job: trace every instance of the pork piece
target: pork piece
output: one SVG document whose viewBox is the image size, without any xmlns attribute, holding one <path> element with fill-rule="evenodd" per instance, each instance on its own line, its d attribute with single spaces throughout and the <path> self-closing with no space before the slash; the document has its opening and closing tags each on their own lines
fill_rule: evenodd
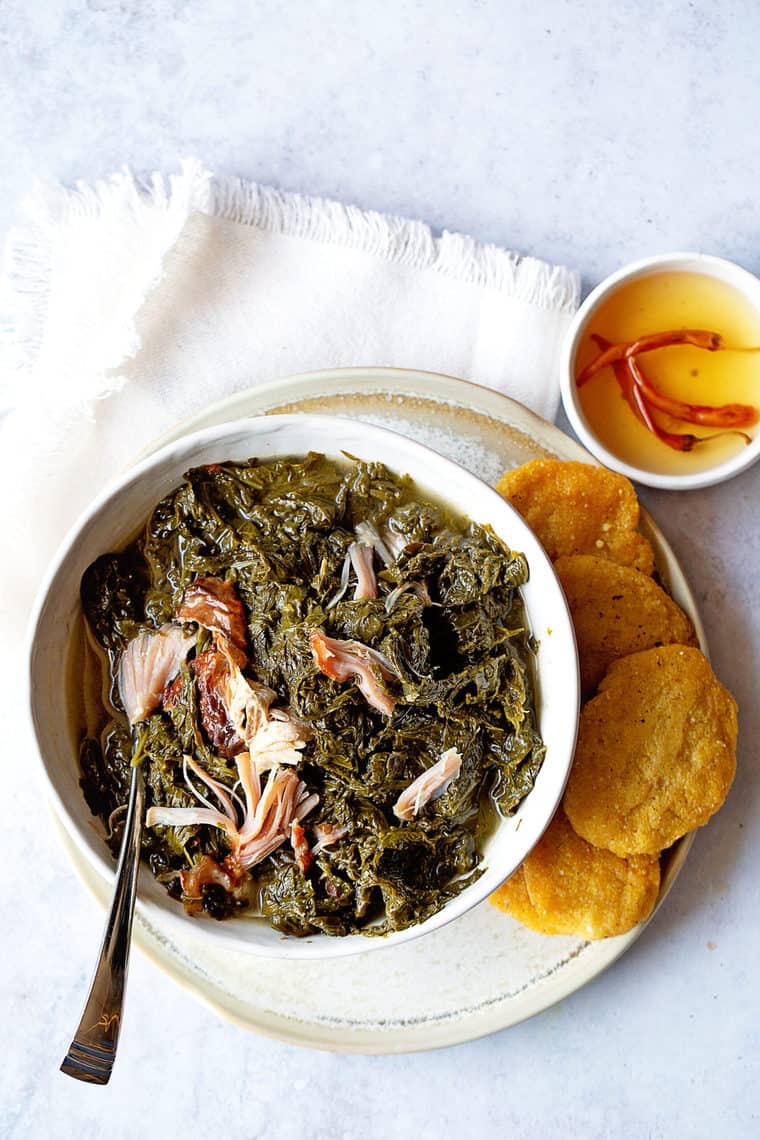
<svg viewBox="0 0 760 1140">
<path fill-rule="evenodd" d="M 312 735 L 311 727 L 288 708 L 271 708 L 278 695 L 266 685 L 246 678 L 223 642 L 220 647 L 227 660 L 227 671 L 220 691 L 231 723 L 242 745 L 249 751 L 260 773 L 282 764 L 295 765 L 301 761 L 301 751 Z"/>
<path fill-rule="evenodd" d="M 220 796 L 221 810 L 206 807 L 177 807 L 151 806 L 146 815 L 146 826 L 171 827 L 212 826 L 225 832 L 231 850 L 221 866 L 208 856 L 202 856 L 190 870 L 181 874 L 182 886 L 191 914 L 205 884 L 214 883 L 229 892 L 251 868 L 266 858 L 291 837 L 300 865 L 307 863 L 308 844 L 299 828 L 302 821 L 320 800 L 291 769 L 272 770 L 262 791 L 258 769 L 247 752 L 241 752 L 235 760 L 245 801 L 241 820 L 230 795 Z M 189 788 L 200 801 L 197 788 L 189 783 Z"/>
<path fill-rule="evenodd" d="M 389 680 L 398 679 L 398 675 L 384 655 L 358 641 L 333 639 L 326 636 L 321 629 L 315 628 L 310 633 L 310 645 L 315 661 L 322 673 L 338 682 L 355 681 L 369 705 L 385 715 L 390 716 L 395 706 L 395 701 L 382 684 L 381 679 Z"/>
<path fill-rule="evenodd" d="M 177 673 L 172 680 L 167 683 L 163 691 L 161 699 L 161 703 L 164 709 L 169 710 L 177 705 L 182 688 L 182 677 L 181 673 Z"/>
<path fill-rule="evenodd" d="M 286 708 L 270 708 L 278 695 L 266 685 L 246 678 L 237 664 L 235 647 L 230 645 L 224 637 L 218 636 L 218 643 L 198 655 L 193 664 L 198 689 L 200 718 L 204 730 L 213 748 L 221 755 L 231 758 L 244 750 L 250 751 L 260 773 L 282 764 L 293 765 L 300 763 L 302 749 L 312 734 L 309 725 Z"/>
<path fill-rule="evenodd" d="M 303 827 L 298 819 L 293 819 L 291 823 L 291 830 L 290 837 L 297 864 L 302 873 L 306 875 L 314 860 L 314 856 L 311 850 Z"/>
<path fill-rule="evenodd" d="M 226 891 L 232 891 L 233 883 L 230 874 L 209 855 L 203 855 L 198 858 L 190 869 L 185 869 L 180 872 L 180 880 L 184 894 L 190 899 L 200 900 L 203 887 L 209 884 L 219 885 Z"/>
<path fill-rule="evenodd" d="M 144 720 L 159 707 L 165 687 L 174 677 L 196 638 L 195 634 L 189 635 L 178 626 L 167 624 L 156 630 L 143 630 L 129 642 L 121 657 L 118 672 L 118 686 L 120 697 L 130 724 L 134 725 Z"/>
<path fill-rule="evenodd" d="M 313 832 L 315 843 L 311 853 L 315 856 L 321 851 L 331 846 L 349 834 L 349 827 L 344 824 L 340 825 L 324 824 L 314 825 Z"/>
<path fill-rule="evenodd" d="M 457 778 L 461 769 L 462 757 L 454 747 L 446 751 L 434 765 L 411 783 L 399 797 L 393 809 L 394 813 L 399 820 L 406 821 L 413 819 L 426 804 L 444 793 L 453 780 Z"/>
<path fill-rule="evenodd" d="M 243 668 L 247 659 L 247 622 L 243 606 L 234 584 L 212 576 L 198 578 L 186 588 L 175 616 L 178 621 L 193 621 L 216 634 L 221 635 L 234 650 L 237 663 Z"/>
<path fill-rule="evenodd" d="M 372 547 L 386 567 L 396 559 L 396 554 L 390 550 L 374 523 L 367 520 L 358 523 L 355 527 L 355 533 L 359 541 Z"/>
<path fill-rule="evenodd" d="M 184 909 L 190 916 L 199 913 L 203 907 L 203 887 L 212 884 L 218 886 L 234 898 L 240 894 L 240 888 L 247 877 L 235 861 L 228 857 L 220 865 L 211 855 L 200 855 L 190 868 L 180 871 L 180 881 L 182 888 Z"/>
<path fill-rule="evenodd" d="M 200 720 L 210 744 L 215 751 L 226 758 L 231 758 L 245 748 L 245 743 L 240 737 L 231 718 L 226 699 L 230 676 L 230 667 L 227 657 L 215 646 L 211 646 L 193 660 L 192 667 L 196 680 Z"/>
<path fill-rule="evenodd" d="M 373 547 L 364 542 L 354 542 L 350 546 L 348 551 L 352 565 L 357 577 L 357 582 L 353 596 L 353 600 L 364 600 L 377 598 L 377 583 L 373 566 L 374 552 Z"/>
<path fill-rule="evenodd" d="M 307 787 L 291 769 L 272 770 L 262 791 L 256 765 L 245 751 L 236 758 L 238 770 L 246 801 L 246 813 L 238 832 L 238 841 L 232 852 L 242 868 L 249 869 L 264 859 L 290 837 L 293 821 L 302 819 L 317 805 L 319 796 L 309 793 Z"/>
</svg>

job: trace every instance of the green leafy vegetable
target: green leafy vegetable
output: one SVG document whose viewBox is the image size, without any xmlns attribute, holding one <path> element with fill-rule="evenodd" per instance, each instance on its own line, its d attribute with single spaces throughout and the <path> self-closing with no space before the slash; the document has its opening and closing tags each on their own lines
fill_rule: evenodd
<svg viewBox="0 0 760 1140">
<path fill-rule="evenodd" d="M 217 576 L 234 584 L 247 618 L 246 679 L 272 688 L 276 705 L 306 722 L 309 733 L 296 774 L 320 802 L 302 821 L 313 856 L 299 862 L 296 841 L 286 842 L 245 872 L 236 869 L 227 831 L 204 824 L 147 828 L 144 854 L 169 891 L 221 918 L 250 905 L 289 935 L 383 933 L 423 921 L 480 874 L 479 844 L 490 813 L 510 814 L 532 787 L 544 756 L 532 702 L 530 642 L 519 588 L 528 578 L 524 556 L 509 551 L 491 531 L 416 498 L 412 481 L 395 476 L 379 463 L 335 463 L 316 453 L 299 460 L 214 464 L 189 471 L 183 484 L 158 504 L 139 537 L 123 551 L 102 556 L 84 573 L 81 591 L 85 614 L 95 638 L 108 653 L 113 682 L 121 652 L 139 630 L 173 621 L 185 589 L 199 577 Z M 188 771 L 185 755 L 230 792 L 238 783 L 237 761 L 216 754 L 206 734 L 192 659 L 170 684 L 162 708 L 146 721 L 145 757 L 149 802 L 158 808 L 198 807 L 198 790 L 217 808 L 213 793 Z M 91 810 L 107 822 L 115 848 L 119 838 L 118 808 L 128 799 L 130 740 L 125 724 L 104 710 L 101 736 L 81 742 L 82 785 Z M 380 655 L 386 675 L 376 677 L 393 700 L 390 716 L 372 707 L 353 680 L 337 681 L 321 669 L 309 642 L 315 629 L 329 639 L 359 643 Z M 393 813 L 398 796 L 451 748 L 462 758 L 457 775 L 403 823 Z M 377 597 L 353 600 L 353 581 L 345 590 L 348 555 L 360 523 L 373 524 Z M 216 869 L 210 882 L 197 877 L 191 900 L 188 876 L 202 866 Z M 201 630 L 196 655 L 219 639 Z"/>
</svg>

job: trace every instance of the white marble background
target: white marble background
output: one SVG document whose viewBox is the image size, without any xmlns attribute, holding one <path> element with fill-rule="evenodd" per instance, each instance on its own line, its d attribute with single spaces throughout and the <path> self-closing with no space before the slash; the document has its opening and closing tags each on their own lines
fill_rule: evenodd
<svg viewBox="0 0 760 1140">
<path fill-rule="evenodd" d="M 651 252 L 691 247 L 726 255 L 760 271 L 758 42 L 760 10 L 752 0 L 634 2 L 593 0 L 387 0 L 381 3 L 230 0 L 0 0 L 0 235 L 15 218 L 15 203 L 34 175 L 94 179 L 127 162 L 137 170 L 174 167 L 180 155 L 196 154 L 217 170 L 426 220 L 579 268 L 587 286 L 626 260 Z M 760 1136 L 759 823 L 757 674 L 760 669 L 759 466 L 726 486 L 684 496 L 644 493 L 688 571 L 702 609 L 718 672 L 737 694 L 742 710 L 740 773 L 725 809 L 700 836 L 667 904 L 630 953 L 596 982 L 533 1021 L 486 1040 L 435 1053 L 383 1059 L 335 1056 L 280 1046 L 226 1025 L 136 954 L 117 1070 L 107 1090 L 79 1086 L 56 1069 L 76 1021 L 103 919 L 47 833 L 32 850 L 19 849 L 13 823 L 33 803 L 23 757 L 4 755 L 2 977 L 4 1056 L 0 1072 L 1 1137 L 269 1137 L 279 1140 L 451 1136 L 668 1138 Z"/>
</svg>

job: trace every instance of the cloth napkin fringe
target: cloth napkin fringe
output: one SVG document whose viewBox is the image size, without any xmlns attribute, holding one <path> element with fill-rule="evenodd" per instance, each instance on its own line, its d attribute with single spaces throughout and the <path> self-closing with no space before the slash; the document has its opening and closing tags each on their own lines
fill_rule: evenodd
<svg viewBox="0 0 760 1140">
<path fill-rule="evenodd" d="M 204 211 L 233 221 L 286 235 L 347 246 L 422 270 L 429 269 L 480 287 L 493 288 L 536 306 L 573 313 L 579 304 L 580 284 L 577 274 L 531 257 L 523 257 L 491 244 L 484 244 L 464 235 L 446 231 L 437 239 L 427 224 L 344 205 L 335 201 L 285 192 L 235 178 L 214 179 L 208 186 L 208 199 L 203 206 Z"/>
<path fill-rule="evenodd" d="M 73 189 L 39 181 L 23 205 L 28 222 L 12 231 L 6 246 L 0 298 L 1 405 L 19 399 L 19 374 L 35 372 L 47 398 L 80 404 L 117 392 L 124 382 L 114 371 L 141 348 L 135 320 L 145 298 L 161 279 L 165 257 L 177 241 L 190 213 L 197 211 L 285 235 L 357 249 L 393 262 L 436 273 L 482 288 L 490 288 L 534 306 L 571 314 L 579 303 L 580 282 L 576 273 L 448 231 L 436 238 L 428 225 L 322 199 L 288 193 L 233 177 L 216 178 L 196 159 L 185 159 L 176 175 L 138 178 L 126 169 L 92 186 L 79 181 Z M 59 315 L 52 309 L 50 283 L 53 261 L 67 232 L 82 264 L 81 278 L 72 286 L 81 292 L 80 302 Z M 46 359 L 46 336 L 55 347 L 54 358 Z M 102 223 L 93 232 L 92 219 Z"/>
<path fill-rule="evenodd" d="M 37 181 L 21 206 L 26 220 L 11 231 L 6 242 L 0 288 L 0 406 L 25 398 L 19 388 L 19 374 L 35 373 L 49 399 L 73 404 L 106 397 L 122 387 L 124 380 L 111 372 L 141 348 L 134 321 L 145 297 L 161 280 L 164 257 L 175 244 L 190 213 L 207 202 L 210 174 L 197 160 L 185 160 L 177 174 L 166 177 L 157 173 L 141 180 L 126 169 L 92 185 L 80 181 L 71 189 L 57 183 Z M 81 301 L 59 316 L 52 306 L 51 273 L 65 233 L 76 247 L 81 267 Z M 55 343 L 55 359 L 46 361 L 46 336 Z M 101 224 L 92 238 L 91 222 L 97 219 Z"/>
</svg>

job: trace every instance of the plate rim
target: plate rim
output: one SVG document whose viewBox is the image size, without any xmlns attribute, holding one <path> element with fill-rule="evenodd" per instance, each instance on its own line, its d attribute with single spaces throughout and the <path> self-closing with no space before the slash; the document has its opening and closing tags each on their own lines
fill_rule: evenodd
<svg viewBox="0 0 760 1140">
<path fill-rule="evenodd" d="M 561 969 L 534 984 L 535 993 L 524 1000 L 517 1017 L 506 1002 L 486 1013 L 481 1006 L 457 1020 L 442 1019 L 417 1026 L 393 1026 L 383 1034 L 371 1029 L 355 1030 L 348 1025 L 331 1026 L 259 1008 L 247 1015 L 230 1007 L 234 999 L 199 972 L 182 964 L 181 947 L 151 922 L 138 903 L 133 936 L 148 959 L 196 999 L 234 1025 L 284 1043 L 331 1052 L 377 1055 L 392 1055 L 442 1048 L 475 1040 L 528 1020 L 584 987 L 616 962 L 635 942 L 663 904 L 683 866 L 695 836 L 695 831 L 676 841 L 657 904 L 649 918 L 622 936 L 581 945 L 586 967 L 568 982 Z M 599 466 L 601 462 L 565 432 L 507 394 L 469 381 L 434 371 L 394 367 L 360 366 L 303 372 L 239 390 L 188 415 L 152 439 L 126 466 L 130 467 L 162 447 L 204 427 L 254 415 L 287 413 L 295 401 L 343 395 L 402 395 L 420 398 L 449 407 L 461 407 L 520 431 L 543 449 L 560 456 Z M 665 565 L 666 574 L 676 578 L 678 591 L 695 626 L 701 649 L 708 655 L 707 642 L 694 595 L 671 546 L 649 512 L 641 506 L 641 519 Z M 107 906 L 112 880 L 101 875 L 78 851 L 52 802 L 50 807 L 65 850 L 80 879 L 103 908 Z M 416 383 L 422 390 L 408 391 Z"/>
</svg>

